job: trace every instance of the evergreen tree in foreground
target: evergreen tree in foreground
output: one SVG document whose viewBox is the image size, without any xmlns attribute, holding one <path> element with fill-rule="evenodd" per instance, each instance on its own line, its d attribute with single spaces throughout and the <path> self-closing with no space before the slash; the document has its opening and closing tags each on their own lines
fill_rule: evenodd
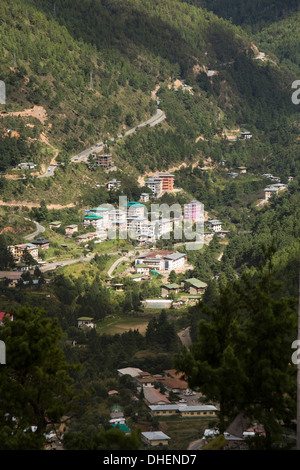
<svg viewBox="0 0 300 470">
<path fill-rule="evenodd" d="M 213 306 L 199 305 L 208 319 L 199 321 L 198 340 L 188 350 L 184 348 L 181 354 L 176 356 L 176 367 L 188 377 L 189 385 L 203 393 L 209 401 L 218 402 L 220 406 L 220 430 L 224 431 L 229 423 L 239 412 L 243 412 L 252 422 L 262 424 L 266 433 L 265 437 L 261 438 L 258 444 L 260 448 L 270 449 L 281 445 L 283 430 L 283 426 L 289 426 L 296 415 L 296 367 L 291 362 L 291 346 L 297 330 L 297 308 L 295 299 L 285 298 L 278 284 L 274 281 L 271 269 L 261 269 L 255 275 L 245 274 L 239 280 L 220 289 L 220 296 Z"/>
<path fill-rule="evenodd" d="M 0 339 L 6 344 L 6 365 L 0 365 L 0 450 L 37 450 L 42 449 L 45 442 L 45 434 L 49 429 L 48 425 L 60 424 L 62 417 L 70 410 L 69 406 L 73 397 L 71 386 L 70 372 L 71 368 L 66 362 L 62 351 L 59 346 L 61 331 L 56 322 L 48 318 L 43 310 L 36 308 L 32 309 L 27 305 L 13 313 L 13 321 L 5 319 L 4 326 L 0 328 Z"/>
</svg>

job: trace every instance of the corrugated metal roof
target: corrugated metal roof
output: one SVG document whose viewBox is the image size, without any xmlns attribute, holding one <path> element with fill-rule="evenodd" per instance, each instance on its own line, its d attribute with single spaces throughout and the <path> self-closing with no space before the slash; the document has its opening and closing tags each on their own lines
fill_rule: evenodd
<svg viewBox="0 0 300 470">
<path fill-rule="evenodd" d="M 151 441 L 152 440 L 163 440 L 170 439 L 170 437 L 166 435 L 166 434 L 161 431 L 155 431 L 151 432 L 142 432 L 141 434 L 147 439 Z"/>
</svg>

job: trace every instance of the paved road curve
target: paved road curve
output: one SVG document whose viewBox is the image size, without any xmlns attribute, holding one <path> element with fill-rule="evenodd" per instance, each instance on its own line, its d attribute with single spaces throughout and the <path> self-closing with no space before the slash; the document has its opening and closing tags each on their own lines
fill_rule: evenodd
<svg viewBox="0 0 300 470">
<path fill-rule="evenodd" d="M 131 129 L 127 131 L 122 135 L 118 135 L 116 139 L 120 139 L 129 135 L 136 131 L 139 128 L 144 127 L 148 125 L 152 127 L 158 124 L 163 121 L 166 117 L 165 113 L 158 108 L 156 114 L 146 121 Z M 91 152 L 97 150 L 101 150 L 104 146 L 104 142 L 98 142 L 93 146 L 87 149 L 71 158 L 71 162 L 75 162 L 86 161 Z M 113 143 L 115 140 L 113 137 L 111 140 Z"/>
<path fill-rule="evenodd" d="M 36 221 L 32 221 L 36 226 L 36 228 L 37 230 L 31 234 L 28 235 L 23 238 L 26 240 L 31 240 L 45 231 L 45 228 L 37 222 Z M 30 220 L 32 219 L 25 218 L 25 220 Z"/>
<path fill-rule="evenodd" d="M 116 139 L 120 139 L 133 133 L 139 128 L 144 127 L 148 125 L 152 127 L 158 124 L 163 121 L 166 117 L 165 113 L 161 109 L 157 109 L 156 114 L 146 121 L 131 129 L 126 132 L 122 135 L 118 135 Z M 70 162 L 78 162 L 87 161 L 89 154 L 94 151 L 98 151 L 102 150 L 104 146 L 104 142 L 98 142 L 93 146 L 85 150 L 74 156 L 70 160 Z M 44 174 L 38 176 L 38 178 L 43 178 L 53 176 L 56 169 L 58 165 L 50 165 Z M 116 140 L 112 137 L 111 141 L 113 142 Z"/>
</svg>

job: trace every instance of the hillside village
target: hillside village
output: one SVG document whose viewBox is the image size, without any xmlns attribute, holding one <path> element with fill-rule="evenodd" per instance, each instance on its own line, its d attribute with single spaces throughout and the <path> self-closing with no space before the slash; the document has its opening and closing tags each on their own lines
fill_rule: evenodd
<svg viewBox="0 0 300 470">
<path fill-rule="evenodd" d="M 227 242 L 230 231 L 223 227 L 223 222 L 204 213 L 202 204 L 198 200 L 193 200 L 168 213 L 148 211 L 152 202 L 159 202 L 162 195 L 173 190 L 176 183 L 174 175 L 167 172 L 161 172 L 145 180 L 145 187 L 149 192 L 142 192 L 139 201 L 128 201 L 124 195 L 119 206 L 106 204 L 81 210 L 81 224 L 70 224 L 63 226 L 61 221 L 51 221 L 47 230 L 49 237 L 44 238 L 41 233 L 26 243 L 8 246 L 15 263 L 15 270 L 9 273 L 1 273 L 6 286 L 16 289 L 38 289 L 52 282 L 50 274 L 52 270 L 62 269 L 65 261 L 63 256 L 57 261 L 47 260 L 47 253 L 51 246 L 51 234 L 59 230 L 64 234 L 64 247 L 72 240 L 81 248 L 88 247 L 90 242 L 94 242 L 93 247 L 100 247 L 110 240 L 130 240 L 133 247 L 119 251 L 115 267 L 125 260 L 125 266 L 116 279 L 113 271 L 108 271 L 105 283 L 106 287 L 117 294 L 126 291 L 124 284 L 126 277 L 135 282 L 153 282 L 158 276 L 160 295 L 142 300 L 139 304 L 144 311 L 179 311 L 200 302 L 207 288 L 207 283 L 190 275 L 193 271 L 193 267 L 188 261 L 188 251 L 176 249 L 187 246 L 191 242 L 173 239 L 166 249 L 157 248 L 156 244 L 163 239 L 169 240 L 176 227 L 182 227 L 186 223 L 195 228 L 199 223 L 202 228 L 200 242 L 207 245 L 215 238 L 221 243 Z M 206 404 L 199 393 L 189 390 L 187 382 L 181 378 L 176 371 L 167 370 L 162 374 L 150 374 L 134 367 L 128 367 L 117 371 L 119 377 L 128 376 L 135 383 L 136 394 L 131 397 L 132 402 L 138 401 L 141 395 L 146 410 L 153 419 L 175 417 L 183 419 L 201 417 L 206 419 L 205 424 L 209 426 L 199 436 L 199 445 L 203 445 L 216 435 L 210 427 L 217 419 L 218 403 Z M 145 426 L 141 434 L 141 442 L 144 447 L 165 448 L 172 446 L 172 438 L 165 432 L 159 422 L 155 421 L 157 427 Z M 110 426 L 121 430 L 127 435 L 131 435 L 128 419 L 118 401 L 110 409 Z M 245 427 L 235 434 L 228 432 L 224 434 L 228 447 L 236 446 L 243 447 L 245 437 L 253 435 L 259 430 Z M 101 331 L 101 325 L 90 316 L 78 316 L 77 321 L 77 328 L 84 332 L 92 330 Z M 267 174 L 264 178 L 271 179 L 272 185 L 265 188 L 264 202 L 268 202 L 272 194 L 287 188 L 287 185 L 280 183 L 277 178 Z M 62 449 L 62 434 L 51 431 L 47 438 L 47 447 L 53 449 Z M 111 155 L 104 155 L 103 160 L 100 155 L 97 160 L 97 165 L 102 165 L 107 169 L 114 165 Z M 105 185 L 107 191 L 119 191 L 120 181 L 112 179 Z M 116 390 L 107 390 L 110 401 L 120 393 Z M 181 278 L 179 282 L 171 282 L 170 273 Z M 6 316 L 13 320 L 13 314 L 2 312 L 0 317 Z M 235 176 L 246 173 L 244 166 Z M 89 250 L 87 255 L 90 259 L 96 254 Z M 45 278 L 44 273 L 49 273 L 49 278 Z M 76 340 L 71 343 L 76 348 Z"/>
<path fill-rule="evenodd" d="M 107 451 L 111 459 L 121 451 L 142 450 L 153 458 L 159 450 L 168 458 L 173 452 L 199 455 L 198 450 L 279 450 L 300 449 L 299 401 L 300 387 L 293 341 L 297 336 L 300 237 L 299 166 L 299 87 L 299 9 L 296 1 L 206 0 L 123 1 L 83 0 L 7 0 L 0 4 L 2 51 L 0 74 L 0 450 L 80 450 Z M 116 457 L 115 464 L 124 463 Z"/>
</svg>

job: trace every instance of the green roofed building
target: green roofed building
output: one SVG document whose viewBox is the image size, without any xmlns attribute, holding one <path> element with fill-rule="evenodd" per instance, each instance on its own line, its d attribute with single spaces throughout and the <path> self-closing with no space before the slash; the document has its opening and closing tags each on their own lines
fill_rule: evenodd
<svg viewBox="0 0 300 470">
<path fill-rule="evenodd" d="M 112 427 L 116 428 L 114 429 L 119 429 L 127 434 L 130 434 L 130 429 L 126 424 L 122 423 L 114 423 L 116 424 L 112 424 Z"/>
<path fill-rule="evenodd" d="M 99 216 L 94 214 L 90 214 L 86 216 L 85 215 L 84 220 L 95 220 L 102 219 L 102 216 Z"/>
<path fill-rule="evenodd" d="M 83 217 L 83 224 L 85 228 L 91 225 L 95 228 L 98 229 L 103 227 L 103 217 L 92 213 L 91 213 Z"/>
<path fill-rule="evenodd" d="M 183 287 L 185 291 L 191 294 L 204 294 L 205 291 L 207 287 L 206 283 L 195 278 L 190 278 L 181 282 L 181 287 Z"/>
<path fill-rule="evenodd" d="M 180 286 L 179 285 L 175 283 L 170 283 L 172 284 L 166 284 L 161 286 L 161 295 L 163 296 L 167 296 L 172 292 L 177 294 L 179 292 L 180 288 Z"/>
<path fill-rule="evenodd" d="M 127 212 L 127 216 L 143 217 L 145 214 L 145 206 L 139 202 L 131 201 L 130 201 L 126 204 L 125 204 L 124 208 Z"/>
</svg>

